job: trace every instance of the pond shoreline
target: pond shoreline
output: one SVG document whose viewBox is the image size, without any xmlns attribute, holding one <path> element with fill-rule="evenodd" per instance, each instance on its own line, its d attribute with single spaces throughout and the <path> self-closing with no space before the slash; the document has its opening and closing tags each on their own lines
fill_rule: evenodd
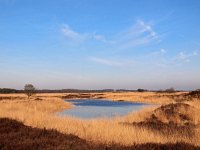
<svg viewBox="0 0 200 150">
<path fill-rule="evenodd" d="M 76 117 L 80 119 L 95 119 L 104 118 L 121 117 L 126 115 L 129 113 L 136 112 L 141 109 L 145 107 L 151 106 L 153 105 L 143 103 L 139 103 L 123 101 L 112 101 L 105 99 L 79 99 L 73 100 L 69 99 L 71 100 L 65 100 L 65 102 L 69 102 L 73 107 L 72 109 L 67 109 L 58 113 L 62 116 L 71 116 Z"/>
</svg>

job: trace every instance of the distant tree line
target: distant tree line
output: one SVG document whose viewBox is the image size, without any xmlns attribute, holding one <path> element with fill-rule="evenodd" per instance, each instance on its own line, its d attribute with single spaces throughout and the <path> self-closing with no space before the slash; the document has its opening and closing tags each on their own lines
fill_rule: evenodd
<svg viewBox="0 0 200 150">
<path fill-rule="evenodd" d="M 173 89 L 175 88 L 169 88 L 164 90 L 160 89 L 162 90 L 152 90 L 142 89 L 140 88 L 136 90 L 122 89 L 110 89 L 94 90 L 89 90 L 73 89 L 57 89 L 53 90 L 47 89 L 41 89 L 39 90 L 34 88 L 34 93 L 93 93 L 110 92 L 148 92 L 146 91 L 153 92 L 157 92 L 161 93 L 163 92 L 167 93 L 178 92 L 178 90 Z M 10 88 L 0 88 L 0 92 L 1 94 L 18 93 L 27 93 L 28 90 L 26 90 L 30 88 L 28 87 L 24 88 L 23 90 L 19 90 Z"/>
<path fill-rule="evenodd" d="M 47 89 L 43 89 L 37 90 L 39 89 L 34 89 L 34 92 L 37 93 L 94 93 L 109 92 L 135 92 L 138 90 L 134 90 L 120 89 L 116 89 L 118 90 L 113 89 L 109 89 L 95 90 L 89 90 L 73 89 L 57 89 L 53 90 Z M 9 88 L 0 88 L 0 93 L 26 93 L 27 89 L 29 89 L 29 87 L 30 83 L 29 85 L 25 85 L 24 89 L 22 90 L 13 89 Z"/>
<path fill-rule="evenodd" d="M 34 92 L 37 93 L 90 93 L 94 92 L 92 93 L 101 92 L 112 92 L 116 91 L 114 89 L 110 89 L 96 90 L 87 90 L 71 89 L 62 89 L 58 90 L 60 89 L 57 90 L 43 89 L 40 90 L 36 89 L 29 84 L 25 85 L 25 86 L 23 90 L 12 89 L 10 88 L 0 88 L 0 93 L 2 94 L 17 93 L 25 93 L 31 89 L 32 91 L 34 88 Z"/>
<path fill-rule="evenodd" d="M 91 93 L 106 92 L 113 92 L 116 90 L 112 89 L 108 89 L 96 90 L 88 90 L 74 89 L 65 89 L 55 90 L 44 89 L 40 90 L 36 90 L 37 93 Z"/>
<path fill-rule="evenodd" d="M 4 94 L 13 93 L 19 93 L 20 90 L 13 89 L 9 88 L 0 88 L 0 93 Z"/>
</svg>

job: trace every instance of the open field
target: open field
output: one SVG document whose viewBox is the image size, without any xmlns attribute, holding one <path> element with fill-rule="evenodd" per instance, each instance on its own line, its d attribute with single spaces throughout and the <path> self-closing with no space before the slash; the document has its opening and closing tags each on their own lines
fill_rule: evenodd
<svg viewBox="0 0 200 150">
<path fill-rule="evenodd" d="M 180 97 L 184 94 L 186 94 L 189 92 L 183 92 L 167 93 L 147 92 L 106 92 L 102 93 L 40 93 L 35 96 L 34 99 L 50 99 L 54 98 L 67 99 L 76 99 L 85 98 L 102 99 L 106 99 L 116 101 L 120 101 L 120 100 L 124 101 L 141 102 L 155 104 L 165 104 L 172 103 L 176 102 L 176 97 Z M 22 100 L 26 100 L 26 96 L 23 94 L 0 94 L 0 100 L 7 100 L 5 99 L 12 100 L 17 100 L 15 99 Z"/>
<path fill-rule="evenodd" d="M 103 93 L 71 93 L 61 94 L 60 97 L 66 99 L 74 99 L 85 98 L 102 99 L 106 99 L 116 101 L 126 101 L 137 102 L 155 104 L 163 104 L 174 103 L 183 99 L 184 97 L 182 96 L 186 94 L 189 92 L 179 92 L 171 93 L 147 92 L 105 92 Z M 59 96 L 59 94 L 51 94 L 55 96 Z"/>
<path fill-rule="evenodd" d="M 125 93 L 95 93 L 75 94 L 71 93 L 67 94 L 38 94 L 30 100 L 27 100 L 23 94 L 0 94 L 0 118 L 11 118 L 22 122 L 26 125 L 39 128 L 54 129 L 65 134 L 73 134 L 86 141 L 101 144 L 117 144 L 129 146 L 136 144 L 155 143 L 159 144 L 170 143 L 178 143 L 183 142 L 198 146 L 200 146 L 200 102 L 198 98 L 190 99 L 186 98 L 186 93 L 178 92 L 180 93 L 158 93 L 148 92 L 140 93 L 129 92 Z M 131 113 L 124 117 L 118 117 L 110 119 L 103 119 L 83 120 L 70 117 L 64 117 L 58 116 L 55 112 L 73 107 L 69 103 L 65 103 L 61 98 L 107 98 L 113 100 L 125 100 L 139 102 L 144 102 L 163 105 L 162 107 L 158 106 L 146 108 L 135 113 Z"/>
</svg>

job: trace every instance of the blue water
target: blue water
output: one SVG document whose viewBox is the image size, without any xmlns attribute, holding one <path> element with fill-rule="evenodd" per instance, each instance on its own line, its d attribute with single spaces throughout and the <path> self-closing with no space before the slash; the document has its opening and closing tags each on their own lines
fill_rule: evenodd
<svg viewBox="0 0 200 150">
<path fill-rule="evenodd" d="M 108 118 L 118 116 L 123 116 L 131 112 L 137 111 L 147 104 L 142 103 L 138 103 L 121 101 L 112 101 L 106 100 L 88 99 L 81 99 L 77 100 L 66 100 L 66 102 L 70 102 L 75 106 L 71 109 L 68 109 L 61 112 L 60 114 L 63 115 L 73 116 L 74 117 L 86 119 L 99 118 Z"/>
</svg>

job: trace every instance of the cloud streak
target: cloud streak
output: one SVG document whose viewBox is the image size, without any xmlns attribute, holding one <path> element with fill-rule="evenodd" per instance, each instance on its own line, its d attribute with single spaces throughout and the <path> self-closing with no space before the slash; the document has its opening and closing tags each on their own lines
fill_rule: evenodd
<svg viewBox="0 0 200 150">
<path fill-rule="evenodd" d="M 94 33 L 81 33 L 77 31 L 76 31 L 69 27 L 69 25 L 65 24 L 61 29 L 61 31 L 67 39 L 68 41 L 73 42 L 81 42 L 93 40 L 98 41 L 105 43 L 109 43 L 110 44 L 114 43 L 114 41 L 107 40 L 105 37 L 105 36 Z"/>
<path fill-rule="evenodd" d="M 143 21 L 142 20 L 138 20 L 138 21 L 137 25 L 141 33 L 143 33 L 147 32 L 149 35 L 150 36 L 155 38 L 157 35 L 157 33 L 151 28 L 153 27 L 147 24 Z"/>
<path fill-rule="evenodd" d="M 71 29 L 68 25 L 64 25 L 61 29 L 61 31 L 65 36 L 67 39 L 67 40 L 72 41 L 83 41 L 87 39 L 88 37 L 88 35 L 86 34 L 82 34 L 75 31 Z"/>
<path fill-rule="evenodd" d="M 111 44 L 111 46 L 116 47 L 116 46 L 120 49 L 125 49 L 132 48 L 136 46 L 139 46 L 147 44 L 157 40 L 158 42 L 159 38 L 159 37 L 157 33 L 153 28 L 152 26 L 148 24 L 141 20 L 138 20 L 132 27 L 118 33 L 115 33 L 117 34 L 110 36 L 112 37 L 109 41 L 104 35 L 100 35 L 95 33 L 81 33 L 74 30 L 67 25 L 65 24 L 61 29 L 61 31 L 69 41 L 84 42 L 93 40 L 101 42 L 107 44 Z"/>
<path fill-rule="evenodd" d="M 106 36 L 95 34 L 93 34 L 92 38 L 98 41 L 99 41 L 110 44 L 114 44 L 117 42 L 110 40 L 108 40 L 104 37 Z"/>
<path fill-rule="evenodd" d="M 148 44 L 157 40 L 158 41 L 159 41 L 159 37 L 156 31 L 154 31 L 152 26 L 148 24 L 141 20 L 138 20 L 131 28 L 127 29 L 124 31 L 118 34 L 117 33 L 116 40 L 119 45 L 120 45 L 121 49 L 125 49 L 132 48 L 138 46 L 140 46 Z"/>
<path fill-rule="evenodd" d="M 194 52 L 185 54 L 187 53 L 183 52 L 179 52 L 175 58 L 174 60 L 176 61 L 183 62 L 190 62 L 192 57 L 195 56 L 199 55 L 198 54 L 196 51 Z"/>
<path fill-rule="evenodd" d="M 150 56 L 161 56 L 166 54 L 167 52 L 167 50 L 163 48 L 158 51 L 155 51 L 151 53 L 150 52 Z"/>
<path fill-rule="evenodd" d="M 107 66 L 116 67 L 124 67 L 133 65 L 135 62 L 133 61 L 121 60 L 119 61 L 108 59 L 96 57 L 91 57 L 89 58 L 91 62 L 92 60 L 93 62 Z"/>
<path fill-rule="evenodd" d="M 165 55 L 161 55 L 162 54 L 160 50 L 160 52 L 160 56 L 158 60 L 160 61 L 156 63 L 156 65 L 161 67 L 163 68 L 167 68 L 171 66 L 175 66 L 190 62 L 192 59 L 194 57 L 198 55 L 197 51 L 192 51 L 194 52 L 188 53 L 182 52 L 182 51 L 177 54 L 172 58 L 170 59 L 163 56 Z"/>
</svg>

